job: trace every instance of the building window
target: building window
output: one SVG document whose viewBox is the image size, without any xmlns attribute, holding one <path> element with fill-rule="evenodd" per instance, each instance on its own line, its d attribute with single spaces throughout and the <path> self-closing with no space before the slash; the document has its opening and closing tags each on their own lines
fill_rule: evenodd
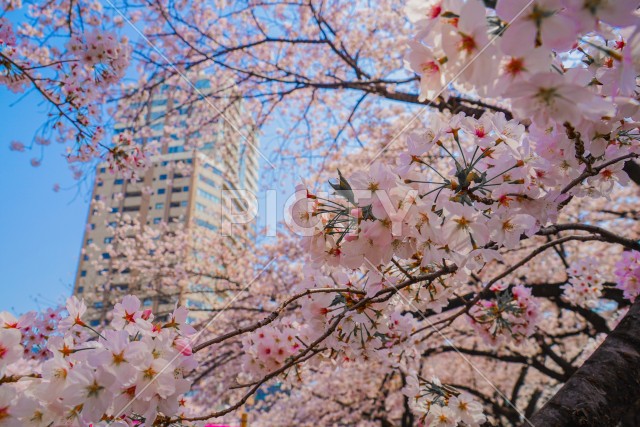
<svg viewBox="0 0 640 427">
<path fill-rule="evenodd" d="M 101 174 L 106 172 L 106 168 L 102 167 L 104 168 L 100 168 L 99 173 L 101 173 Z"/>
<path fill-rule="evenodd" d="M 103 308 L 103 302 L 101 301 L 98 301 L 94 302 L 94 308 L 101 309 L 99 308 Z"/>
<path fill-rule="evenodd" d="M 95 230 L 95 224 L 91 223 L 93 224 L 90 224 L 90 230 Z"/>
<path fill-rule="evenodd" d="M 100 181 L 97 181 L 97 185 L 98 187 L 102 187 L 104 183 L 102 180 L 98 180 Z"/>
<path fill-rule="evenodd" d="M 89 245 L 93 243 L 93 239 L 89 238 L 91 239 L 87 239 L 86 244 L 87 245 Z"/>
<path fill-rule="evenodd" d="M 147 307 L 152 305 L 152 299 L 150 298 L 145 298 L 143 301 L 143 306 Z"/>
<path fill-rule="evenodd" d="M 155 209 L 160 210 L 164 208 L 164 203 L 156 203 L 155 208 Z"/>
<path fill-rule="evenodd" d="M 212 231 L 216 231 L 217 229 L 217 227 L 210 223 L 201 219 L 196 219 L 196 224 L 200 226 L 208 229 Z"/>
<path fill-rule="evenodd" d="M 83 293 L 84 289 L 84 287 L 83 286 L 79 286 L 77 289 L 77 293 Z"/>
<path fill-rule="evenodd" d="M 159 217 L 155 218 L 154 217 L 153 223 L 155 224 L 159 224 L 161 222 L 161 218 L 157 218 Z"/>
<path fill-rule="evenodd" d="M 180 202 L 180 205 L 184 207 L 188 205 L 188 201 L 185 200 L 185 201 Z"/>
<path fill-rule="evenodd" d="M 204 182 L 210 186 L 215 188 L 216 187 L 216 183 L 212 180 L 208 178 L 201 174 L 199 176 L 199 180 L 203 182 Z"/>
<path fill-rule="evenodd" d="M 197 196 L 203 198 L 212 202 L 216 203 L 220 202 L 220 198 L 206 191 L 201 189 L 197 189 L 196 192 Z"/>
<path fill-rule="evenodd" d="M 185 192 L 188 192 L 189 191 L 189 187 L 188 186 L 184 186 L 182 190 Z"/>
<path fill-rule="evenodd" d="M 111 258 L 109 253 L 105 253 L 107 252 L 103 253 L 102 254 L 102 259 L 109 259 Z"/>
<path fill-rule="evenodd" d="M 96 327 L 100 325 L 100 320 L 98 319 L 93 319 L 90 321 L 90 325 L 93 327 Z"/>
<path fill-rule="evenodd" d="M 89 255 L 85 254 L 83 256 L 83 260 L 86 261 L 90 260 L 89 259 Z"/>
<path fill-rule="evenodd" d="M 122 212 L 131 212 L 138 211 L 140 207 L 138 206 L 125 206 L 122 210 Z"/>
<path fill-rule="evenodd" d="M 178 207 L 180 206 L 180 202 L 171 202 L 170 206 L 171 208 Z"/>
<path fill-rule="evenodd" d="M 87 271 L 86 270 L 82 270 L 80 274 L 81 277 L 86 277 L 87 273 Z"/>
<path fill-rule="evenodd" d="M 122 179 L 116 179 L 114 182 L 115 185 L 119 185 L 123 184 L 124 180 Z"/>
<path fill-rule="evenodd" d="M 117 207 L 113 207 L 111 211 L 111 213 L 118 213 L 119 209 Z"/>
<path fill-rule="evenodd" d="M 113 239 L 113 237 L 107 237 L 104 239 L 104 243 L 107 244 L 112 243 Z"/>
<path fill-rule="evenodd" d="M 111 228 L 116 228 L 117 226 L 117 222 L 109 222 L 108 226 Z"/>
<path fill-rule="evenodd" d="M 166 190 L 167 189 L 161 188 L 163 189 L 158 189 L 157 195 L 158 194 L 165 194 Z"/>
<path fill-rule="evenodd" d="M 162 174 L 159 176 L 159 180 L 166 180 L 167 178 L 167 174 Z"/>
<path fill-rule="evenodd" d="M 223 172 L 219 169 L 210 164 L 206 163 L 204 165 L 205 170 L 206 169 L 207 169 L 211 171 L 215 174 L 221 176 L 223 175 Z"/>
</svg>

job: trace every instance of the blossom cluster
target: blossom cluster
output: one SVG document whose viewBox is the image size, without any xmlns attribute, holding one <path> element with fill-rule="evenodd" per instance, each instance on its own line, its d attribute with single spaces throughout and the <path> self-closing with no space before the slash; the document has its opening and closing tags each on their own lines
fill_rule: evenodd
<svg viewBox="0 0 640 427">
<path fill-rule="evenodd" d="M 418 30 L 407 60 L 408 66 L 421 76 L 421 100 L 432 98 L 441 94 L 450 82 L 460 91 L 478 94 L 486 98 L 510 99 L 515 113 L 522 118 L 530 118 L 539 124 L 572 122 L 576 126 L 581 119 L 599 119 L 613 114 L 612 104 L 601 97 L 628 97 L 634 95 L 639 64 L 633 62 L 638 20 L 636 0 L 591 2 L 582 0 L 499 0 L 494 9 L 489 9 L 480 0 L 411 0 L 407 8 L 410 19 L 415 22 Z"/>
<path fill-rule="evenodd" d="M 177 307 L 165 322 L 155 321 L 151 310 L 142 310 L 139 299 L 133 296 L 126 296 L 113 310 L 111 324 L 101 330 L 93 329 L 84 318 L 86 307 L 83 301 L 71 296 L 66 305 L 67 315 L 61 317 L 59 311 L 50 311 L 39 316 L 32 313 L 15 320 L 9 313 L 0 313 L 2 324 L 0 331 L 0 418 L 3 426 L 96 425 L 135 425 L 142 422 L 151 426 L 158 416 L 173 416 L 181 413 L 184 402 L 183 396 L 190 388 L 190 382 L 184 376 L 198 365 L 191 351 L 189 338 L 195 331 L 186 322 L 186 309 Z"/>
<path fill-rule="evenodd" d="M 496 106 L 480 116 L 430 114 L 425 125 L 410 132 L 394 167 L 377 160 L 365 169 L 338 174 L 338 180 L 330 183 L 334 194 L 317 192 L 300 185 L 289 215 L 295 230 L 303 234 L 310 261 L 302 289 L 312 292 L 301 301 L 306 324 L 300 334 L 316 339 L 332 327 L 333 331 L 323 343 L 346 360 L 383 352 L 391 318 L 409 310 L 417 316 L 444 311 L 452 298 L 483 289 L 464 313 L 474 330 L 492 347 L 507 342 L 521 343 L 533 334 L 540 317 L 540 304 L 527 286 L 511 284 L 511 277 L 503 277 L 504 282 L 484 282 L 484 268 L 490 263 L 503 263 L 504 254 L 521 248 L 521 240 L 532 238 L 550 223 L 556 222 L 561 211 L 573 198 L 607 198 L 615 185 L 625 185 L 629 178 L 623 170 L 624 160 L 640 156 L 638 125 L 640 111 L 631 91 L 640 68 L 632 61 L 637 2 L 602 2 L 592 6 L 569 0 L 498 1 L 494 11 L 478 0 L 411 0 L 408 11 L 418 30 L 407 59 L 408 66 L 421 76 L 420 101 L 448 96 L 444 89 L 494 99 Z M 574 304 L 592 308 L 600 296 L 602 277 L 578 262 L 568 270 L 571 277 L 563 295 Z M 394 345 L 419 352 L 420 345 L 410 341 L 417 329 L 406 315 L 398 318 L 403 332 Z M 454 426 L 457 419 L 446 405 L 434 405 L 429 423 Z"/>
<path fill-rule="evenodd" d="M 492 285 L 491 291 L 498 293 L 496 298 L 491 300 L 481 300 L 470 309 L 470 322 L 475 331 L 488 343 L 496 345 L 508 339 L 512 339 L 517 343 L 533 334 L 540 312 L 538 300 L 531 296 L 531 289 L 520 285 L 510 288 L 501 284 Z"/>
<path fill-rule="evenodd" d="M 55 333 L 59 321 L 61 317 L 61 308 L 50 308 L 45 311 L 37 313 L 35 312 L 29 312 L 21 316 L 17 319 L 9 313 L 4 312 L 0 314 L 0 327 L 3 328 L 0 332 L 5 331 L 8 333 L 20 332 L 21 344 L 23 351 L 22 357 L 26 360 L 32 360 L 41 361 L 50 357 L 51 355 L 46 346 L 46 342 L 51 335 Z M 3 368 L 0 364 L 0 374 L 2 374 Z"/>
<path fill-rule="evenodd" d="M 408 375 L 406 379 L 406 385 L 403 390 L 404 394 L 410 398 L 410 405 L 420 416 L 420 420 L 424 425 L 432 427 L 454 427 L 460 425 L 470 427 L 477 427 L 483 424 L 486 420 L 481 404 L 469 393 L 459 391 L 440 382 L 438 378 L 427 380 L 414 375 Z"/>
<path fill-rule="evenodd" d="M 338 315 L 343 317 L 340 326 L 326 339 L 332 348 L 348 357 L 381 349 L 389 316 L 399 310 L 441 312 L 455 296 L 468 291 L 472 273 L 482 271 L 487 263 L 503 260 L 503 251 L 517 249 L 522 239 L 532 237 L 544 226 L 556 220 L 560 209 L 574 197 L 606 197 L 614 184 L 625 184 L 628 178 L 617 159 L 637 155 L 640 147 L 626 120 L 598 124 L 598 135 L 578 135 L 570 124 L 540 128 L 534 123 L 528 129 L 516 120 L 508 120 L 503 113 L 486 113 L 479 119 L 461 113 L 454 116 L 431 116 L 425 129 L 411 132 L 394 168 L 377 161 L 368 169 L 339 176 L 331 185 L 336 194 L 313 193 L 301 186 L 290 214 L 293 224 L 304 233 L 311 261 L 302 289 L 346 289 L 350 291 L 312 294 L 303 304 L 306 322 L 321 335 Z M 534 332 L 539 312 L 538 303 L 526 287 L 518 286 L 508 289 L 497 284 L 488 288 L 489 298 L 479 301 L 467 313 L 473 327 L 490 343 L 496 345 L 506 339 L 520 342 Z M 382 298 L 396 292 L 397 298 Z M 579 285 L 578 278 L 573 278 L 574 287 Z M 435 278 L 419 280 L 435 273 Z"/>
<path fill-rule="evenodd" d="M 112 30 L 110 17 L 104 13 L 103 5 L 98 2 L 90 1 L 77 8 L 72 0 L 58 0 L 31 5 L 28 11 L 18 11 L 22 6 L 19 1 L 7 8 L 7 16 L 0 17 L 0 84 L 19 94 L 32 88 L 40 94 L 51 110 L 44 130 L 30 145 L 12 141 L 11 150 L 22 151 L 48 145 L 53 141 L 67 143 L 68 159 L 77 180 L 80 168 L 73 164 L 104 157 L 109 144 L 104 141 L 105 131 L 102 125 L 102 107 L 108 100 L 128 68 L 131 60 L 131 47 L 126 37 L 119 37 Z M 28 22 L 10 18 L 11 13 L 22 13 L 29 16 Z M 126 162 L 114 162 L 114 167 L 126 170 L 130 165 Z M 42 159 L 36 156 L 30 160 L 33 166 L 40 166 Z M 67 42 L 52 44 L 47 41 L 61 38 Z"/>
<path fill-rule="evenodd" d="M 151 144 L 143 147 L 135 143 L 133 139 L 133 135 L 129 132 L 124 132 L 114 137 L 114 146 L 108 152 L 105 160 L 108 163 L 110 172 L 120 172 L 126 179 L 138 179 L 141 175 L 151 164 L 151 156 L 156 154 L 155 147 Z"/>
<path fill-rule="evenodd" d="M 625 185 L 628 180 L 621 159 L 637 156 L 640 152 L 637 127 L 638 109 L 624 89 L 629 82 L 608 85 L 596 78 L 628 65 L 622 57 L 632 54 L 630 45 L 624 42 L 625 33 L 617 27 L 637 24 L 634 2 L 620 2 L 583 9 L 579 2 L 545 1 L 499 1 L 495 11 L 488 10 L 480 0 L 411 1 L 407 10 L 419 28 L 408 58 L 408 65 L 421 76 L 421 99 L 434 98 L 450 79 L 458 90 L 503 97 L 528 126 L 501 113 L 486 113 L 479 117 L 431 115 L 424 129 L 412 132 L 394 168 L 379 162 L 364 170 L 342 176 L 332 185 L 336 197 L 312 193 L 300 187 L 298 202 L 292 207 L 292 221 L 306 233 L 313 267 L 328 267 L 333 275 L 342 271 L 358 271 L 365 275 L 363 293 L 371 298 L 386 287 L 402 287 L 401 295 L 414 306 L 439 312 L 456 290 L 468 283 L 469 274 L 502 257 L 500 249 L 517 249 L 522 238 L 533 236 L 545 225 L 556 220 L 560 209 L 575 196 L 606 197 L 615 184 Z M 478 303 L 470 313 L 474 325 L 492 341 L 506 333 L 519 340 L 531 334 L 537 317 L 537 305 L 525 288 L 499 289 L 494 286 L 495 298 Z M 452 276 L 417 284 L 411 278 L 456 265 Z M 566 294 L 575 297 L 584 284 L 574 275 Z M 585 55 L 591 60 L 580 62 L 563 54 L 577 45 L 575 55 Z M 575 46 L 577 32 L 589 35 Z M 316 296 L 312 298 L 329 300 L 330 296 Z M 322 286 L 317 278 L 312 286 Z M 591 289 L 599 285 L 590 280 Z M 512 43 L 521 39 L 527 43 Z"/>
<path fill-rule="evenodd" d="M 640 252 L 636 251 L 631 251 L 622 253 L 622 259 L 616 263 L 614 272 L 617 280 L 616 287 L 622 290 L 625 298 L 633 302 L 640 293 Z"/>
<path fill-rule="evenodd" d="M 335 332 L 328 337 L 325 342 L 333 351 L 340 353 L 342 361 L 347 362 L 362 358 L 376 357 L 385 363 L 396 363 L 398 354 L 405 350 L 406 345 L 417 328 L 417 322 L 411 314 L 398 311 L 386 311 L 386 306 L 381 303 L 369 302 L 367 298 L 386 288 L 390 288 L 394 285 L 382 276 L 377 277 L 378 283 L 366 282 L 357 276 L 359 274 L 347 274 L 341 271 L 333 272 L 331 277 L 309 270 L 307 277 L 300 284 L 301 289 L 312 290 L 320 285 L 326 290 L 331 290 L 331 284 L 343 291 L 337 292 L 314 292 L 301 299 L 301 313 L 306 325 L 300 332 L 306 341 L 317 340 L 329 326 L 339 319 L 340 323 Z M 372 275 L 371 280 L 377 280 Z"/>
<path fill-rule="evenodd" d="M 123 76 L 129 62 L 129 48 L 122 40 L 118 40 L 114 34 L 97 31 L 93 31 L 79 35 L 73 35 L 68 44 L 69 51 L 82 61 L 84 65 L 95 73 L 95 79 L 98 84 L 108 84 L 116 82 Z"/>
<path fill-rule="evenodd" d="M 587 308 L 595 308 L 602 294 L 604 279 L 598 271 L 596 267 L 597 264 L 585 259 L 572 263 L 567 271 L 570 277 L 567 284 L 563 285 L 563 298 L 573 304 Z"/>
<path fill-rule="evenodd" d="M 270 325 L 261 328 L 245 336 L 242 341 L 244 354 L 243 359 L 243 365 L 248 372 L 258 375 L 264 375 L 282 368 L 290 358 L 298 353 L 301 349 L 301 343 L 297 338 L 297 332 L 291 327 L 286 326 L 281 328 Z"/>
<path fill-rule="evenodd" d="M 16 38 L 13 29 L 9 21 L 5 18 L 0 18 L 0 48 L 2 45 L 7 46 L 12 46 L 16 44 Z"/>
<path fill-rule="evenodd" d="M 325 264 L 353 269 L 388 263 L 394 255 L 405 259 L 415 254 L 422 268 L 446 259 L 463 266 L 467 263 L 477 267 L 476 259 L 487 260 L 498 256 L 493 248 L 515 249 L 523 234 L 531 237 L 541 226 L 557 218 L 557 208 L 572 194 L 583 194 L 594 197 L 605 196 L 615 182 L 626 183 L 628 179 L 619 163 L 604 166 L 590 177 L 583 188 L 563 188 L 582 173 L 575 144 L 561 128 L 546 129 L 532 128 L 527 134 L 524 127 L 515 120 L 506 120 L 503 113 L 486 113 L 479 119 L 458 115 L 445 119 L 434 115 L 424 131 L 411 134 L 395 168 L 376 162 L 368 171 L 358 171 L 334 184 L 338 200 L 330 200 L 303 190 L 298 192 L 299 200 L 292 208 L 292 220 L 306 231 L 314 264 Z M 640 149 L 636 140 L 615 125 L 608 135 L 598 137 L 607 141 L 603 153 L 589 161 L 589 169 L 598 166 L 598 161 L 636 154 Z"/>
</svg>

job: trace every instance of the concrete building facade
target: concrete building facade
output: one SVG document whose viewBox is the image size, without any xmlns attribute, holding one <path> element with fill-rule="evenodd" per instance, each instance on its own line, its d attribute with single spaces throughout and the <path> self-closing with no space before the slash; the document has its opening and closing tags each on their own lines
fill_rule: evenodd
<svg viewBox="0 0 640 427">
<path fill-rule="evenodd" d="M 258 189 L 258 155 L 255 129 L 250 125 L 238 126 L 244 120 L 241 103 L 226 109 L 224 118 L 220 117 L 214 121 L 210 134 L 203 138 L 200 134 L 197 148 L 189 139 L 189 132 L 174 132 L 176 123 L 188 123 L 193 110 L 176 104 L 173 90 L 179 90 L 165 84 L 142 104 L 129 105 L 132 109 L 141 112 L 132 119 L 120 121 L 115 127 L 116 134 L 134 129 L 146 136 L 135 142 L 144 144 L 152 142 L 160 143 L 159 154 L 152 159 L 152 165 L 136 180 L 125 179 L 121 174 L 112 174 L 106 164 L 98 165 L 73 294 L 85 299 L 88 307 L 88 319 L 95 327 L 107 321 L 105 315 L 115 302 L 127 294 L 137 295 L 147 307 L 159 313 L 170 311 L 180 298 L 180 292 L 168 295 L 141 287 L 135 279 L 136 271 L 117 271 L 112 268 L 107 248 L 114 243 L 114 232 L 124 215 L 137 218 L 142 227 L 157 227 L 161 224 L 179 224 L 199 230 L 219 231 L 223 221 L 231 221 L 228 201 L 229 195 L 238 190 L 245 190 L 256 194 Z M 255 237 L 255 231 L 251 225 L 244 225 L 242 239 Z M 206 80 L 198 81 L 198 88 L 205 94 L 211 89 Z M 234 198 L 235 208 L 241 210 L 245 208 Z M 228 244 L 241 244 L 236 238 Z"/>
</svg>

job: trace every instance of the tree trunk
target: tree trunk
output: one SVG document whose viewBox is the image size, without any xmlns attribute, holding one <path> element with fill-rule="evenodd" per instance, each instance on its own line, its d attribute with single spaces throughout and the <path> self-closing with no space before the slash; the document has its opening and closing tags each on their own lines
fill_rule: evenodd
<svg viewBox="0 0 640 427">
<path fill-rule="evenodd" d="M 640 426 L 640 400 L 638 400 L 627 410 L 625 415 L 621 418 L 620 422 L 619 427 L 636 427 Z"/>
<path fill-rule="evenodd" d="M 615 426 L 624 415 L 628 413 L 640 399 L 640 297 L 632 306 L 619 324 L 592 355 L 565 384 L 552 399 L 543 406 L 529 421 L 536 427 L 587 426 L 600 427 Z M 528 422 L 522 426 L 529 427 Z"/>
</svg>

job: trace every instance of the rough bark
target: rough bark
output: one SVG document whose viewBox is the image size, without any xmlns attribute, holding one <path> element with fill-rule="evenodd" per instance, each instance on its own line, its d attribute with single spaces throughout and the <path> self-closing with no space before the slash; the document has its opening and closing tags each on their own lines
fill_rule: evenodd
<svg viewBox="0 0 640 427">
<path fill-rule="evenodd" d="M 535 427 L 584 426 L 602 427 L 615 426 L 625 414 L 629 412 L 640 398 L 640 298 L 631 307 L 628 313 L 594 353 L 575 373 L 549 402 L 544 405 L 530 420 Z"/>
<path fill-rule="evenodd" d="M 634 403 L 634 405 L 628 409 L 625 415 L 621 418 L 620 422 L 619 427 L 636 427 L 640 426 L 640 399 Z"/>
</svg>

